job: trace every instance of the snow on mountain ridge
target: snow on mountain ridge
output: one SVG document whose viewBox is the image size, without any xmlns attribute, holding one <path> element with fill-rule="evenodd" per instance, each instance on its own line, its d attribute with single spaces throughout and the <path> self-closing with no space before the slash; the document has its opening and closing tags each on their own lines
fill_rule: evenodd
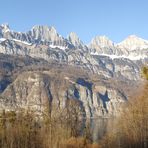
<svg viewBox="0 0 148 148">
<path fill-rule="evenodd" d="M 32 44 L 27 42 L 15 39 L 11 39 L 16 42 L 17 42 L 31 46 Z"/>
<path fill-rule="evenodd" d="M 7 39 L 4 38 L 0 38 L 0 42 L 3 42 Z"/>
<path fill-rule="evenodd" d="M 136 36 L 137 35 L 130 35 L 124 40 L 119 43 L 116 44 L 107 37 L 105 36 L 97 36 L 93 38 L 90 44 L 91 45 L 98 46 L 102 48 L 105 47 L 109 47 L 116 46 L 120 47 L 129 48 L 132 50 L 133 50 L 140 47 L 140 48 L 142 47 L 147 48 L 148 46 L 148 40 L 145 40 L 141 38 Z M 58 34 L 56 30 L 53 26 L 50 27 L 46 25 L 47 26 L 39 25 L 34 25 L 30 31 L 29 31 L 33 37 L 38 37 L 42 38 L 41 37 L 40 35 L 44 36 L 45 39 L 49 39 L 50 38 L 52 40 L 57 39 L 57 37 L 65 39 L 65 38 Z M 78 37 L 75 32 L 70 33 L 70 34 L 68 38 L 69 40 L 72 39 L 74 43 L 82 43 L 82 42 Z M 8 24 L 3 24 L 1 25 L 0 26 L 0 31 L 1 29 L 3 33 L 4 32 L 12 31 L 9 26 Z M 26 33 L 28 33 L 27 31 Z M 35 33 L 36 31 L 36 35 Z"/>
<path fill-rule="evenodd" d="M 97 36 L 92 39 L 90 44 L 88 46 L 84 44 L 83 43 L 77 35 L 77 34 L 73 32 L 67 37 L 69 38 L 65 38 L 57 33 L 56 29 L 53 27 L 38 25 L 34 26 L 31 30 L 25 33 L 11 31 L 9 25 L 7 24 L 3 24 L 1 25 L 0 26 L 0 38 L 13 39 L 17 40 L 31 44 L 43 42 L 44 45 L 44 41 L 45 42 L 54 46 L 54 47 L 59 46 L 57 47 L 69 48 L 67 47 L 74 48 L 86 49 L 88 48 L 98 52 L 98 53 L 115 54 L 120 52 L 121 49 L 122 51 L 121 55 L 122 53 L 123 55 L 126 51 L 124 50 L 127 50 L 129 52 L 136 50 L 139 50 L 148 48 L 148 41 L 134 35 L 131 35 L 121 42 L 116 44 L 107 37 L 105 36 Z"/>
<path fill-rule="evenodd" d="M 49 46 L 49 47 L 54 48 L 62 49 L 63 50 L 67 49 L 67 47 L 62 46 L 50 45 Z"/>
<path fill-rule="evenodd" d="M 124 55 L 120 56 L 107 54 L 98 54 L 96 51 L 95 53 L 91 53 L 91 55 L 95 55 L 108 57 L 113 60 L 116 59 L 122 59 L 120 58 L 128 59 L 134 61 L 138 60 L 142 60 L 148 57 L 145 55 L 141 55 L 137 56 L 131 55 L 128 56 Z"/>
</svg>

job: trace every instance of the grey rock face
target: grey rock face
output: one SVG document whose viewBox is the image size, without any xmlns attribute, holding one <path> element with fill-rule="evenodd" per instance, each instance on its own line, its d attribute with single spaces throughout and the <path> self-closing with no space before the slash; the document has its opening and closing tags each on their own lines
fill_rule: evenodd
<svg viewBox="0 0 148 148">
<path fill-rule="evenodd" d="M 107 47 L 107 48 L 111 47 L 111 49 L 114 45 L 114 43 L 105 36 L 95 36 L 97 37 L 93 38 L 89 46 L 91 47 L 89 48 L 98 49 L 99 47 L 102 48 Z"/>
<path fill-rule="evenodd" d="M 141 68 L 148 60 L 148 41 L 142 39 L 134 36 L 131 36 L 119 44 L 114 43 L 105 36 L 99 37 L 95 37 L 87 47 L 78 37 L 75 33 L 71 33 L 67 39 L 58 34 L 54 27 L 42 26 L 35 26 L 29 31 L 25 33 L 16 32 L 11 30 L 8 25 L 0 25 L 0 52 L 5 55 L 21 56 L 24 58 L 30 57 L 41 60 L 38 61 L 46 61 L 47 66 L 50 62 L 57 63 L 61 66 L 65 65 L 77 68 L 87 73 L 91 73 L 91 77 L 98 76 L 102 78 L 101 82 L 106 79 L 108 80 L 121 81 L 127 83 L 136 82 L 141 80 L 140 72 Z M 42 112 L 45 101 L 58 106 L 61 108 L 67 104 L 67 100 L 71 99 L 77 102 L 78 105 L 83 111 L 84 116 L 90 117 L 99 116 L 111 116 L 117 115 L 120 111 L 120 107 L 126 100 L 124 93 L 119 89 L 115 88 L 114 85 L 109 86 L 105 83 L 101 84 L 94 81 L 95 80 L 88 81 L 82 76 L 78 77 L 74 70 L 72 75 L 75 79 L 66 75 L 63 76 L 62 79 L 56 78 L 44 72 L 40 73 L 34 71 L 23 75 L 25 79 L 21 76 L 17 75 L 17 79 L 12 82 L 2 76 L 0 84 L 2 94 L 1 97 L 1 108 L 13 109 L 22 108 L 28 108 L 30 105 L 32 109 Z M 44 67 L 40 62 L 38 70 Z M 11 64 L 9 62 L 5 65 Z M 113 83 L 108 81 L 109 84 Z M 6 85 L 2 84 L 6 82 Z M 65 68 L 62 72 L 66 70 Z"/>
<path fill-rule="evenodd" d="M 81 109 L 83 117 L 88 117 L 88 118 L 92 117 L 105 116 L 117 116 L 120 112 L 120 105 L 126 101 L 126 97 L 117 89 L 99 85 L 99 84 L 86 81 L 84 78 L 78 78 L 74 80 L 66 76 L 62 79 L 57 75 L 56 77 L 51 75 L 47 70 L 46 72 L 25 72 L 17 77 L 17 79 L 5 89 L 0 98 L 0 103 L 1 109 L 10 110 L 28 109 L 41 113 L 44 111 L 48 104 L 52 107 L 53 106 L 61 110 L 65 108 L 68 101 L 72 99 L 76 101 Z"/>
<path fill-rule="evenodd" d="M 54 27 L 42 26 L 34 26 L 28 33 L 31 37 L 34 41 L 35 40 L 36 43 L 41 41 L 44 42 L 49 42 L 49 44 L 62 46 L 66 46 L 66 43 L 63 37 L 59 35 Z"/>
<path fill-rule="evenodd" d="M 148 41 L 138 37 L 134 35 L 132 35 L 130 36 L 120 43 L 116 44 L 112 42 L 112 41 L 107 38 L 103 36 L 104 37 L 95 37 L 91 42 L 89 45 L 90 49 L 91 47 L 92 54 L 94 54 L 98 55 L 102 54 L 109 57 L 114 58 L 126 58 L 132 60 L 141 60 L 148 57 Z"/>
<path fill-rule="evenodd" d="M 120 48 L 125 48 L 130 50 L 143 49 L 147 49 L 148 47 L 148 41 L 145 40 L 134 35 L 131 35 L 123 41 L 121 43 L 117 44 Z"/>
<path fill-rule="evenodd" d="M 79 38 L 76 33 L 72 32 L 71 32 L 68 37 L 68 39 L 70 42 L 71 43 L 75 46 L 73 47 L 83 50 L 88 50 L 86 45 L 84 45 L 84 44 Z"/>
</svg>

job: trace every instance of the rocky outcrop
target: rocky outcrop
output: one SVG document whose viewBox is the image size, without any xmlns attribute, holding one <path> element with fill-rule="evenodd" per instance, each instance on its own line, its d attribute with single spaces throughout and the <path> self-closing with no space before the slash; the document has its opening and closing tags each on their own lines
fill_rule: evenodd
<svg viewBox="0 0 148 148">
<path fill-rule="evenodd" d="M 48 106 L 49 108 L 53 106 L 59 110 L 66 108 L 67 102 L 70 100 L 76 100 L 77 104 L 81 109 L 83 117 L 87 117 L 108 116 L 117 116 L 120 112 L 120 106 L 126 101 L 126 97 L 116 88 L 108 87 L 95 83 L 87 81 L 83 78 L 78 78 L 80 77 L 74 79 L 64 75 L 64 79 L 60 79 L 59 75 L 56 76 L 47 71 L 43 72 L 25 72 L 18 76 L 16 80 L 5 89 L 0 98 L 0 102 L 1 110 L 5 109 L 6 110 L 16 110 L 23 109 L 32 110 L 40 113 L 44 112 L 45 108 Z"/>
<path fill-rule="evenodd" d="M 130 50 L 134 50 L 139 49 L 137 50 L 146 49 L 148 48 L 148 41 L 138 37 L 135 35 L 130 35 L 130 36 L 120 43 L 119 43 L 116 45 L 120 48 L 122 48 Z"/>
<path fill-rule="evenodd" d="M 96 49 L 100 47 L 100 48 L 107 47 L 107 48 L 115 46 L 114 45 L 114 43 L 109 39 L 105 36 L 95 36 L 97 37 L 93 38 L 89 46 L 90 46 L 90 48 Z"/>
<path fill-rule="evenodd" d="M 76 33 L 72 32 L 71 32 L 68 37 L 68 41 L 69 40 L 71 44 L 73 44 L 76 49 L 80 49 L 86 51 L 84 50 L 88 50 L 87 46 L 80 40 Z"/>
</svg>

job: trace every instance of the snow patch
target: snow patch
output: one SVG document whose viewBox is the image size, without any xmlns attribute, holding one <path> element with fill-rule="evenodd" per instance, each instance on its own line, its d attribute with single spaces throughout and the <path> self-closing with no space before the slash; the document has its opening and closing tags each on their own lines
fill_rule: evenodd
<svg viewBox="0 0 148 148">
<path fill-rule="evenodd" d="M 145 55 L 140 55 L 136 56 L 132 55 L 127 55 L 129 56 L 124 55 L 120 56 L 116 55 L 102 54 L 98 54 L 96 51 L 95 53 L 91 53 L 91 55 L 105 56 L 106 56 L 112 59 L 112 60 L 115 59 L 121 59 L 122 58 L 131 60 L 135 61 L 133 60 L 139 60 L 147 58 L 147 56 Z"/>
<path fill-rule="evenodd" d="M 13 41 L 18 42 L 24 44 L 29 45 L 29 46 L 33 44 L 27 42 L 15 39 L 12 39 Z"/>
<path fill-rule="evenodd" d="M 6 39 L 7 38 L 0 38 L 0 42 L 4 42 Z"/>
<path fill-rule="evenodd" d="M 49 47 L 54 48 L 58 48 L 63 50 L 67 49 L 67 47 L 54 45 L 49 45 Z"/>
</svg>

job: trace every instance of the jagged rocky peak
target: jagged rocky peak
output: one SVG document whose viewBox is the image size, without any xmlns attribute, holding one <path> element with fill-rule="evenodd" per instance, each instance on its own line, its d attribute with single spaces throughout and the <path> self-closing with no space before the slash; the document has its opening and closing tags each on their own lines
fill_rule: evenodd
<svg viewBox="0 0 148 148">
<path fill-rule="evenodd" d="M 18 42 L 26 42 L 30 43 L 31 42 L 31 38 L 28 34 L 20 32 L 16 32 L 10 29 L 9 25 L 7 24 L 2 24 L 0 27 L 0 35 L 1 41 L 4 41 L 8 39 L 9 41 Z"/>
<path fill-rule="evenodd" d="M 0 26 L 0 38 L 3 38 L 4 36 L 4 34 L 7 34 L 5 33 L 10 32 L 10 28 L 8 24 L 3 24 L 1 25 Z"/>
<path fill-rule="evenodd" d="M 34 26 L 31 30 L 31 34 L 35 39 L 39 39 L 45 41 L 54 41 L 59 39 L 57 38 L 61 38 L 60 37 L 57 33 L 56 29 L 53 27 L 43 26 L 37 25 L 39 26 Z"/>
<path fill-rule="evenodd" d="M 123 41 L 117 44 L 117 46 L 121 48 L 125 48 L 130 50 L 143 49 L 148 48 L 148 41 L 136 36 L 137 35 L 131 35 L 129 36 Z"/>
<path fill-rule="evenodd" d="M 7 24 L 3 24 L 0 26 L 0 30 L 4 33 L 5 31 L 5 33 L 10 31 L 10 29 L 9 24 L 5 23 Z"/>
<path fill-rule="evenodd" d="M 74 46 L 79 47 L 77 46 L 82 46 L 83 44 L 83 43 L 79 38 L 75 32 L 71 32 L 68 37 L 68 39 Z"/>
<path fill-rule="evenodd" d="M 50 43 L 51 47 L 54 48 L 59 47 L 57 48 L 62 48 L 64 47 L 65 49 L 68 43 L 69 42 L 65 39 L 60 35 L 59 35 L 54 27 L 44 26 L 34 26 L 29 33 L 33 39 L 37 41 L 37 42 L 40 41 L 46 42 Z"/>
<path fill-rule="evenodd" d="M 104 36 L 95 36 L 97 37 L 93 38 L 89 46 L 91 48 L 97 49 L 101 47 L 101 48 L 108 47 L 113 47 L 114 45 L 114 44 L 108 37 Z"/>
</svg>

